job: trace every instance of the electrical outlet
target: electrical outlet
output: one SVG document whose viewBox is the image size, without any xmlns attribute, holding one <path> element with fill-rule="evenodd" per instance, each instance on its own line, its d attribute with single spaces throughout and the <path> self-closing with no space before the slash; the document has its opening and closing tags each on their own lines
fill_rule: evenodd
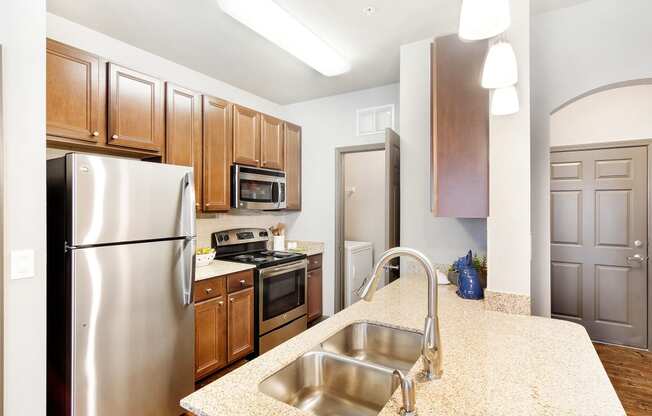
<svg viewBox="0 0 652 416">
<path fill-rule="evenodd" d="M 10 275 L 11 279 L 22 279 L 34 277 L 34 250 L 26 250 L 11 250 L 11 271 Z"/>
</svg>

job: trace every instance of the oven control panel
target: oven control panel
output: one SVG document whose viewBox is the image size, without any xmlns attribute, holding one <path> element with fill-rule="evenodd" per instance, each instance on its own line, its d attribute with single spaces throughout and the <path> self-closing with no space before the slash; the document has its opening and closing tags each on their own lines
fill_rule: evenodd
<svg viewBox="0 0 652 416">
<path fill-rule="evenodd" d="M 212 246 L 215 247 L 257 242 L 267 242 L 269 239 L 269 233 L 266 229 L 252 228 L 245 229 L 234 229 L 214 232 L 212 235 Z"/>
</svg>

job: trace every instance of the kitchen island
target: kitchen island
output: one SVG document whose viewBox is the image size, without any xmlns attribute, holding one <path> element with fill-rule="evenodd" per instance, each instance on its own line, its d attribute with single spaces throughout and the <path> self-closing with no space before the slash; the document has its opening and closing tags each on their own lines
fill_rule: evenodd
<svg viewBox="0 0 652 416">
<path fill-rule="evenodd" d="M 626 415 L 586 332 L 583 327 L 564 321 L 487 311 L 482 302 L 463 300 L 457 297 L 452 286 L 439 286 L 439 313 L 443 359 L 443 374 L 442 379 L 428 382 L 416 380 L 416 409 L 420 415 Z M 378 291 L 372 302 L 359 302 L 297 336 L 182 400 L 181 406 L 199 416 L 244 415 L 303 415 L 307 413 L 269 397 L 257 390 L 259 383 L 339 330 L 354 322 L 367 321 L 401 328 L 422 330 L 427 308 L 427 281 L 423 276 L 407 275 Z M 397 415 L 401 406 L 400 389 L 397 390 L 379 415 Z M 419 359 L 409 373 L 415 377 L 422 367 Z"/>
</svg>

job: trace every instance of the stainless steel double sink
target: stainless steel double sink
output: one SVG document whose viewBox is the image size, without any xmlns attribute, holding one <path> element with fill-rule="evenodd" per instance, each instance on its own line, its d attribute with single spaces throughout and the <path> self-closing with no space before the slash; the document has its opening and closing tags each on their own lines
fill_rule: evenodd
<svg viewBox="0 0 652 416">
<path fill-rule="evenodd" d="M 399 380 L 393 375 L 393 370 L 397 369 L 407 374 L 421 355 L 422 335 L 415 331 L 404 330 L 366 322 L 358 322 L 345 327 L 302 356 L 264 380 L 259 385 L 259 390 L 265 394 L 297 408 L 320 416 L 377 415 L 385 405 L 399 385 Z"/>
</svg>

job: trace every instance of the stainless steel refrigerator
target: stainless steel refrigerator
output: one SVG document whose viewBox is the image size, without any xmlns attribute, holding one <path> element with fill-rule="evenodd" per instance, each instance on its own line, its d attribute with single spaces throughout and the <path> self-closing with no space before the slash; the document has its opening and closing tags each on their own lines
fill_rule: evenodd
<svg viewBox="0 0 652 416">
<path fill-rule="evenodd" d="M 124 159 L 75 154 L 47 161 L 47 218 L 48 224 L 47 283 L 48 415 L 100 416 L 111 415 L 180 415 L 179 400 L 194 390 L 194 307 L 192 301 L 192 284 L 194 280 L 195 231 L 195 198 L 192 168 Z"/>
</svg>

